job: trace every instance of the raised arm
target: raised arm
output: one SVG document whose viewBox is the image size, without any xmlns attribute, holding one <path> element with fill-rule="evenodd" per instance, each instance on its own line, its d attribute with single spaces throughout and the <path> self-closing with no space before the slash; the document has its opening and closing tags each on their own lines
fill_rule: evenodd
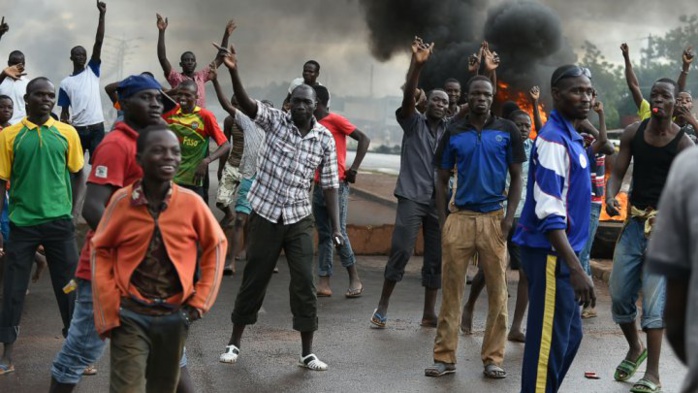
<svg viewBox="0 0 698 393">
<path fill-rule="evenodd" d="M 539 86 L 533 86 L 529 92 L 529 96 L 530 96 L 533 109 L 534 125 L 536 133 L 540 132 L 543 126 L 539 108 L 540 90 Z"/>
<path fill-rule="evenodd" d="M 224 48 L 228 48 L 229 39 L 233 32 L 237 27 L 234 20 L 230 19 L 227 24 L 224 33 L 220 46 Z M 217 54 L 211 66 L 213 68 L 218 68 L 222 63 L 222 58 L 219 56 Z"/>
<path fill-rule="evenodd" d="M 633 70 L 631 62 L 629 56 L 629 48 L 627 43 L 623 43 L 620 48 L 622 52 L 624 58 L 625 66 L 625 76 L 627 85 L 631 92 L 634 101 L 638 109 L 639 109 L 642 103 L 643 99 L 642 93 L 640 89 L 638 80 Z"/>
<path fill-rule="evenodd" d="M 352 183 L 356 181 L 357 172 L 365 156 L 368 149 L 370 143 L 370 139 L 367 135 L 357 128 L 356 128 L 349 136 L 358 142 L 356 154 L 351 166 L 347 170 L 345 175 L 347 182 Z"/>
<path fill-rule="evenodd" d="M 233 85 L 234 93 L 243 113 L 252 119 L 256 119 L 257 109 L 257 102 L 249 97 L 240 79 L 237 67 L 237 58 L 235 49 L 233 45 L 231 45 L 229 50 L 214 43 L 213 45 L 219 50 L 219 56 L 221 56 L 223 64 L 229 69 Z"/>
<path fill-rule="evenodd" d="M 101 55 L 102 45 L 104 40 L 105 30 L 105 16 L 107 7 L 105 2 L 97 1 L 97 7 L 99 11 L 99 15 L 98 26 L 95 41 L 93 48 L 91 59 L 96 62 L 99 62 L 101 59 Z"/>
<path fill-rule="evenodd" d="M 433 51 L 434 43 L 428 44 L 425 44 L 420 37 L 415 37 L 411 47 L 412 52 L 412 56 L 409 69 L 406 77 L 406 81 L 403 92 L 403 99 L 399 113 L 399 117 L 406 118 L 412 115 L 416 112 L 416 103 L 414 97 L 414 92 L 417 87 L 421 70 Z"/>
<path fill-rule="evenodd" d="M 677 81 L 679 88 L 679 92 L 685 91 L 686 83 L 690 68 L 690 66 L 694 58 L 695 53 L 690 45 L 683 51 L 682 58 L 682 68 Z"/>
<path fill-rule="evenodd" d="M 4 34 L 9 30 L 9 26 L 5 21 L 5 19 L 3 15 L 1 22 L 0 20 L 0 40 Z"/>
<path fill-rule="evenodd" d="M 593 106 L 593 110 L 598 114 L 599 120 L 599 124 L 598 135 L 595 136 L 595 140 L 592 146 L 593 151 L 595 154 L 600 153 L 607 155 L 615 153 L 615 149 L 611 142 L 608 140 L 607 133 L 607 128 L 605 118 L 603 103 L 600 101 L 596 101 Z M 590 123 L 589 126 L 594 127 Z"/>
<path fill-rule="evenodd" d="M 620 203 L 616 200 L 616 196 L 620 190 L 622 181 L 626 173 L 632 158 L 632 154 L 630 145 L 640 123 L 634 123 L 626 128 L 621 136 L 619 152 L 615 159 L 611 174 L 607 182 L 606 195 L 606 210 L 609 216 L 615 216 L 620 214 Z"/>
<path fill-rule="evenodd" d="M 210 66 L 209 77 L 214 87 L 216 94 L 218 100 L 222 108 L 227 112 L 234 118 L 237 111 L 230 101 L 225 95 L 222 90 L 222 88 L 217 78 L 217 67 L 213 62 Z"/>
<path fill-rule="evenodd" d="M 157 20 L 158 36 L 157 51 L 158 59 L 165 75 L 165 77 L 168 77 L 172 69 L 172 67 L 166 55 L 165 34 L 166 29 L 168 25 L 168 18 L 163 18 L 160 14 L 156 14 Z"/>
<path fill-rule="evenodd" d="M 118 96 L 116 91 L 118 87 L 119 83 L 120 82 L 114 82 L 107 84 L 104 88 L 105 92 L 108 96 L 114 105 L 115 104 L 116 104 L 118 100 Z"/>
<path fill-rule="evenodd" d="M 474 53 L 469 56 L 468 61 L 468 72 L 471 74 L 478 75 L 479 73 L 480 68 L 481 64 L 481 52 L 482 54 L 481 50 L 479 53 Z"/>
<path fill-rule="evenodd" d="M 496 70 L 500 64 L 500 59 L 497 52 L 490 50 L 488 42 L 483 42 L 483 50 L 482 50 L 484 61 L 484 72 L 486 76 L 490 79 L 493 85 L 493 93 L 497 94 L 496 93 L 497 87 L 497 79 Z"/>
</svg>

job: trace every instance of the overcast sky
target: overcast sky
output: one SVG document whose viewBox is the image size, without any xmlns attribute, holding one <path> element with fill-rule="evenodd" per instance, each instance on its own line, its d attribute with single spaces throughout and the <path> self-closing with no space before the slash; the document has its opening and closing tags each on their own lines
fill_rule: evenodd
<svg viewBox="0 0 698 393">
<path fill-rule="evenodd" d="M 120 0 L 107 2 L 106 35 L 103 52 L 103 84 L 116 80 L 123 49 L 123 75 L 151 70 L 160 81 L 164 79 L 156 55 L 157 31 L 155 13 L 159 12 L 170 19 L 167 37 L 168 56 L 173 66 L 178 68 L 179 56 L 184 50 L 193 50 L 197 56 L 200 67 L 211 61 L 216 52 L 209 42 L 220 40 L 227 20 L 234 17 L 239 27 L 232 38 L 239 54 L 240 70 L 244 82 L 251 86 L 262 86 L 273 81 L 287 81 L 299 75 L 304 61 L 313 58 L 322 64 L 320 81 L 329 86 L 335 94 L 360 96 L 369 94 L 369 75 L 373 66 L 374 93 L 378 96 L 399 94 L 399 87 L 403 82 L 409 59 L 406 55 L 398 55 L 384 63 L 373 60 L 368 49 L 368 33 L 362 12 L 357 0 L 303 0 L 292 2 L 277 0 Z M 83 45 L 91 54 L 98 16 L 95 0 L 2 0 L 1 12 L 11 29 L 0 41 L 0 57 L 3 62 L 10 50 L 19 49 L 26 53 L 29 77 L 45 75 L 57 83 L 70 72 L 69 49 L 76 45 Z M 560 14 L 565 35 L 577 51 L 585 38 L 597 44 L 611 61 L 621 61 L 619 46 L 624 40 L 629 43 L 634 58 L 639 60 L 639 49 L 647 43 L 647 34 L 661 34 L 678 24 L 678 16 L 696 8 L 693 0 L 642 1 L 626 0 L 574 2 L 563 0 L 542 0 Z M 228 84 L 228 76 L 223 73 L 223 80 Z"/>
</svg>

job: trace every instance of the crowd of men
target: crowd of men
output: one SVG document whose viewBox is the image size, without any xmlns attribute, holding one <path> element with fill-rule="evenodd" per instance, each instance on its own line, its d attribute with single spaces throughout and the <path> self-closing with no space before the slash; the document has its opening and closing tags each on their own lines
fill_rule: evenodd
<svg viewBox="0 0 698 393">
<path fill-rule="evenodd" d="M 349 184 L 354 182 L 371 140 L 349 120 L 330 111 L 330 91 L 317 81 L 321 65 L 312 59 L 303 65 L 302 76 L 292 82 L 281 110 L 249 96 L 241 80 L 235 48 L 228 43 L 237 25 L 229 21 L 213 62 L 198 70 L 195 54 L 188 51 L 180 56 L 181 73 L 167 59 L 165 40 L 168 19 L 157 14 L 157 55 L 170 89 L 164 89 L 148 71 L 107 85 L 105 89 L 118 113 L 118 120 L 107 133 L 100 99 L 101 49 L 105 32 L 107 5 L 97 0 L 99 22 L 90 58 L 83 46 L 70 50 L 73 72 L 56 87 L 45 76 L 27 80 L 23 52 L 13 50 L 0 77 L 0 188 L 5 190 L 0 238 L 3 292 L 0 313 L 0 377 L 15 371 L 13 353 L 33 264 L 37 264 L 35 276 L 47 265 L 63 325 L 64 344 L 52 364 L 50 392 L 72 392 L 83 376 L 93 373 L 110 337 L 110 391 L 190 392 L 195 390 L 187 369 L 186 342 L 189 326 L 212 308 L 224 275 L 236 274 L 236 259 L 247 260 L 231 317 L 231 336 L 218 360 L 234 364 L 242 353 L 242 336 L 247 326 L 255 324 L 280 253 L 284 251 L 291 277 L 289 292 L 294 328 L 302 338 L 298 365 L 317 372 L 329 369 L 313 350 L 313 336 L 318 327 L 317 297 L 331 296 L 334 250 L 348 274 L 347 299 L 361 296 L 364 290 L 346 229 Z M 628 45 L 622 44 L 627 80 L 641 120 L 624 129 L 618 153 L 607 137 L 603 105 L 596 95 L 589 70 L 576 65 L 561 65 L 551 75 L 549 92 L 554 107 L 543 125 L 539 111 L 540 88 L 531 88 L 532 115 L 507 102 L 495 115 L 496 71 L 501 60 L 486 42 L 468 59 L 472 77 L 463 90 L 457 79 L 445 79 L 443 89 L 420 90 L 420 75 L 435 46 L 415 37 L 397 120 L 403 131 L 401 164 L 395 192 L 398 201 L 393 236 L 380 299 L 369 320 L 373 328 L 386 328 L 391 294 L 402 279 L 421 227 L 426 244 L 421 277 L 425 292 L 421 326 L 436 329 L 432 365 L 425 369 L 425 376 L 438 377 L 456 372 L 459 332 L 471 335 L 474 305 L 483 287 L 487 290 L 488 312 L 481 354 L 484 378 L 503 379 L 506 341 L 525 342 L 521 392 L 558 392 L 581 344 L 583 318 L 596 318 L 596 297 L 588 259 L 603 204 L 611 217 L 620 214 L 617 196 L 632 160 L 633 166 L 628 218 L 616 246 L 610 285 L 613 315 L 630 347 L 615 371 L 614 379 L 627 382 L 646 360 L 646 374 L 634 383 L 631 392 L 660 392 L 659 361 L 664 330 L 682 360 L 698 368 L 696 313 L 685 305 L 698 296 L 691 273 L 696 251 L 692 246 L 695 176 L 690 169 L 698 153 L 678 154 L 693 146 L 698 123 L 692 113 L 692 94 L 684 89 L 694 54 L 687 48 L 678 81 L 663 77 L 652 84 L 649 100 L 644 99 L 629 59 Z M 520 273 L 512 327 L 508 325 L 507 266 Z M 222 131 L 214 114 L 206 108 L 206 82 L 212 84 L 221 107 L 228 113 Z M 224 213 L 218 222 L 209 207 L 209 165 L 218 160 L 215 206 Z M 80 254 L 75 245 L 75 224 L 80 215 L 90 228 Z M 472 262 L 479 266 L 467 302 L 462 306 L 467 270 Z M 219 68 L 228 69 L 234 91 L 231 99 L 221 88 Z M 351 165 L 346 163 L 347 135 L 357 142 L 357 153 Z M 647 343 L 639 337 L 636 323 L 639 292 L 643 301 L 641 323 Z M 698 373 L 689 373 L 683 391 L 698 390 Z M 610 178 L 606 184 L 605 156 L 614 155 Z M 598 114 L 598 128 L 586 119 L 592 110 Z M 0 37 L 10 29 L 2 18 Z M 52 113 L 56 102 L 61 106 L 60 118 Z M 91 170 L 84 169 L 87 152 Z"/>
</svg>

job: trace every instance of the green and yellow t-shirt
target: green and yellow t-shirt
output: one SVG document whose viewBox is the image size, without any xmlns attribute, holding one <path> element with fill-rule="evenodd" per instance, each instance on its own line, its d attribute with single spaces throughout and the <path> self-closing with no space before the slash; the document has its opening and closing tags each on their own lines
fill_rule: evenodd
<svg viewBox="0 0 698 393">
<path fill-rule="evenodd" d="M 202 181 L 197 184 L 194 180 L 194 176 L 198 166 L 207 155 L 209 144 L 208 145 L 209 138 L 213 138 L 219 146 L 225 143 L 227 139 L 221 130 L 213 113 L 203 108 L 196 106 L 191 114 L 182 112 L 181 107 L 178 105 L 173 109 L 162 116 L 169 123 L 169 127 L 177 136 L 179 140 L 181 148 L 181 161 L 179 169 L 174 179 L 175 183 L 180 185 L 201 186 Z"/>
<path fill-rule="evenodd" d="M 637 113 L 640 118 L 640 122 L 651 117 L 651 111 L 650 104 L 647 100 L 643 99 Z"/>
<path fill-rule="evenodd" d="M 72 219 L 72 190 L 70 174 L 78 172 L 84 167 L 84 155 L 78 134 L 73 127 L 50 118 L 42 125 L 37 125 L 24 118 L 21 122 L 6 128 L 0 134 L 0 179 L 11 182 L 10 195 L 11 202 L 9 212 L 10 221 L 18 226 L 33 226 L 59 219 Z"/>
</svg>

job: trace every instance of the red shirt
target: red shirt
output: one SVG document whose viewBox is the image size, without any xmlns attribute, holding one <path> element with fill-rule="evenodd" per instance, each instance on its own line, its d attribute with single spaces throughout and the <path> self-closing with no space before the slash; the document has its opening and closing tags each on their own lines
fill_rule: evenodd
<svg viewBox="0 0 698 393">
<path fill-rule="evenodd" d="M 346 136 L 351 134 L 357 128 L 349 120 L 342 116 L 331 112 L 330 114 L 318 122 L 330 131 L 334 139 L 336 147 L 339 180 L 341 181 L 345 180 L 346 152 Z M 319 183 L 319 173 L 316 172 L 315 181 Z"/>
<path fill-rule="evenodd" d="M 138 133 L 123 122 L 118 122 L 112 131 L 106 135 L 93 154 L 93 164 L 87 182 L 92 184 L 113 186 L 115 191 L 123 187 L 130 185 L 143 176 L 142 168 L 138 164 L 136 160 L 136 144 Z M 94 234 L 94 230 L 89 230 L 82 249 L 77 270 L 76 277 L 87 280 L 91 280 L 90 251 L 90 242 Z"/>
</svg>

